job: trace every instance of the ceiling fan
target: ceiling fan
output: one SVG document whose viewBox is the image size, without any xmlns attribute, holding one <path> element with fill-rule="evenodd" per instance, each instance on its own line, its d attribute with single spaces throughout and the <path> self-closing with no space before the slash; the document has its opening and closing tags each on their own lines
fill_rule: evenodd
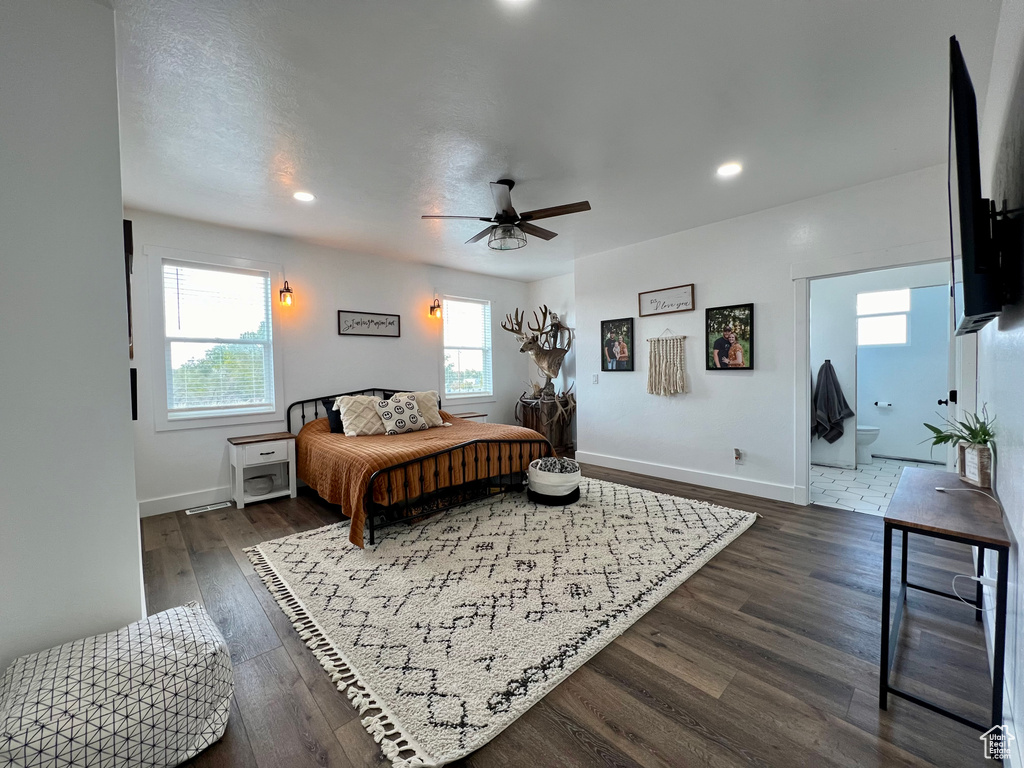
<svg viewBox="0 0 1024 768">
<path fill-rule="evenodd" d="M 468 240 L 467 244 L 475 243 L 488 235 L 488 247 L 494 250 L 511 250 L 520 248 L 526 245 L 526 233 L 550 241 L 557 233 L 532 224 L 536 220 L 591 210 L 590 202 L 584 201 L 519 213 L 512 206 L 510 192 L 516 182 L 509 179 L 500 179 L 496 182 L 489 183 L 496 210 L 494 217 L 430 215 L 423 215 L 422 219 L 463 219 L 493 222 L 491 226 L 486 228 Z"/>
</svg>

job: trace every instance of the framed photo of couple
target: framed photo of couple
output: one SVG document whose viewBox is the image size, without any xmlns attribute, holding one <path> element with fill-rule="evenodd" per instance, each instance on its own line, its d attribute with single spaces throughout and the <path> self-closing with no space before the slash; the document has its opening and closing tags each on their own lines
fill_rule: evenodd
<svg viewBox="0 0 1024 768">
<path fill-rule="evenodd" d="M 706 370 L 751 370 L 754 366 L 754 304 L 741 304 L 706 309 Z"/>
<path fill-rule="evenodd" d="M 634 371 L 633 330 L 633 317 L 601 321 L 602 362 L 601 371 Z"/>
</svg>

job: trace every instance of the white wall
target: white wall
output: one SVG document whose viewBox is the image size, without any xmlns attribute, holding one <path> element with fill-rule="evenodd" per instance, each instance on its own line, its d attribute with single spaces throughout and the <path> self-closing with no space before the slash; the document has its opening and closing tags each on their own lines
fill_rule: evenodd
<svg viewBox="0 0 1024 768">
<path fill-rule="evenodd" d="M 575 328 L 576 319 L 575 306 L 575 283 L 573 273 L 566 274 L 528 283 L 527 316 L 532 318 L 532 312 L 542 306 L 547 306 L 550 311 L 558 313 L 562 322 L 570 327 Z M 553 381 L 557 391 L 566 391 L 575 380 L 575 364 L 576 356 L 575 349 L 570 349 L 563 361 L 559 377 Z M 533 364 L 529 365 L 531 380 L 543 384 L 544 378 Z"/>
<path fill-rule="evenodd" d="M 0 307 L 0 418 L 4 436 L 0 446 L 0 670 L 19 655 L 83 636 L 111 630 L 143 616 L 139 525 L 135 497 L 130 419 L 113 13 L 96 3 L 76 0 L 6 0 L 0 6 L 0 253 L 5 288 Z"/>
<path fill-rule="evenodd" d="M 853 468 L 856 464 L 856 424 L 861 422 L 890 431 L 892 416 L 907 413 L 907 405 L 921 394 L 918 390 L 903 389 L 899 394 L 890 390 L 884 398 L 894 403 L 894 409 L 880 409 L 872 406 L 877 397 L 872 397 L 868 407 L 861 403 L 858 387 L 865 380 L 858 372 L 856 297 L 858 293 L 948 284 L 950 268 L 947 255 L 946 261 L 812 280 L 810 286 L 810 362 L 815 381 L 820 367 L 826 358 L 831 360 L 846 398 L 856 415 L 844 422 L 844 435 L 833 444 L 814 437 L 811 443 L 811 462 L 817 464 Z M 941 379 L 924 382 L 919 373 L 907 367 L 896 372 L 903 381 L 912 379 L 931 386 L 941 396 L 947 388 L 946 357 L 942 357 Z M 876 447 L 885 443 L 880 431 L 879 441 L 871 448 L 874 452 L 885 453 Z M 948 328 L 948 319 L 943 322 L 942 328 Z M 935 408 L 926 412 L 932 414 Z"/>
<path fill-rule="evenodd" d="M 949 352 L 950 322 L 949 283 L 911 289 L 911 310 L 908 316 L 908 343 L 904 345 L 859 347 L 858 356 L 857 424 L 879 427 L 878 439 L 869 447 L 874 455 L 921 461 L 946 462 L 947 449 L 943 446 L 935 447 L 925 440 L 930 436 L 923 423 L 939 424 L 949 409 L 938 405 L 938 400 L 947 398 L 949 388 Z M 877 407 L 874 402 L 892 403 L 892 407 Z"/>
<path fill-rule="evenodd" d="M 810 377 L 810 370 L 795 370 L 795 288 L 791 278 L 834 264 L 836 272 L 943 259 L 948 252 L 948 210 L 945 195 L 945 167 L 933 167 L 577 260 L 575 270 L 578 346 L 577 363 L 579 459 L 588 462 L 793 501 L 795 492 L 795 391 Z M 637 319 L 635 327 L 636 372 L 602 373 L 596 386 L 591 377 L 600 371 L 599 323 L 603 319 L 637 316 L 637 292 L 695 282 L 696 312 Z M 704 371 L 704 308 L 750 302 L 755 304 L 755 371 Z M 646 395 L 647 353 L 645 339 L 666 329 L 687 336 L 689 393 L 671 399 Z M 745 451 L 745 463 L 733 465 L 733 447 Z"/>
<path fill-rule="evenodd" d="M 978 360 L 978 404 L 987 403 L 990 414 L 996 416 L 997 447 L 996 484 L 1007 524 L 1016 543 L 1010 553 L 1009 608 L 1007 635 L 1005 721 L 1016 737 L 1012 763 L 1013 768 L 1024 766 L 1024 719 L 1024 645 L 1020 638 L 1024 613 L 1024 592 L 1021 588 L 1024 571 L 1019 542 L 1024 541 L 1024 398 L 1021 394 L 1024 377 L 1024 305 L 1023 301 L 1007 309 L 999 319 L 985 327 L 979 335 Z M 983 194 L 996 200 L 1007 199 L 1011 209 L 1024 205 L 1024 4 L 1003 3 L 984 115 L 981 121 L 981 155 L 983 159 Z M 1024 262 L 1024 253 L 1017 257 Z"/>
<path fill-rule="evenodd" d="M 294 292 L 294 306 L 281 309 L 278 332 L 281 343 L 285 403 L 319 395 L 372 387 L 403 387 L 441 390 L 442 321 L 428 317 L 427 309 L 436 293 L 491 300 L 492 304 L 492 335 L 495 397 L 461 404 L 445 399 L 443 406 L 454 411 L 483 411 L 492 422 L 513 423 L 513 406 L 525 386 L 527 360 L 511 337 L 499 325 L 505 313 L 528 306 L 526 283 L 335 250 L 277 236 L 229 228 L 132 209 L 125 214 L 133 221 L 137 252 L 155 246 L 280 264 Z M 154 378 L 160 375 L 150 325 L 160 320 L 147 289 L 151 258 L 144 255 L 137 260 L 135 299 L 136 360 L 139 370 L 140 414 L 134 430 L 138 498 L 143 516 L 226 499 L 230 497 L 226 437 L 284 430 L 283 421 L 158 432 L 154 429 Z M 401 338 L 340 337 L 337 333 L 337 312 L 343 309 L 401 314 Z"/>
</svg>

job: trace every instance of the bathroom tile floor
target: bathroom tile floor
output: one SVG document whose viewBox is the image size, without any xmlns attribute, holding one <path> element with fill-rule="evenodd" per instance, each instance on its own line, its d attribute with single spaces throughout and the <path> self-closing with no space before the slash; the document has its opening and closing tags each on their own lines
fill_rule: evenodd
<svg viewBox="0 0 1024 768">
<path fill-rule="evenodd" d="M 815 465 L 811 465 L 810 479 L 811 483 L 810 502 L 839 509 L 852 510 L 875 515 L 884 515 L 904 467 L 921 467 L 933 469 L 943 469 L 945 465 L 908 461 L 877 458 L 869 465 L 863 465 L 854 470 Z"/>
</svg>

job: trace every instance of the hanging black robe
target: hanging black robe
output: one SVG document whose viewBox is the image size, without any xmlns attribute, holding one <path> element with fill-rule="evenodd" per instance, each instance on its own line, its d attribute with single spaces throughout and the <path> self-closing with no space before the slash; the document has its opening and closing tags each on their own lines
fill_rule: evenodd
<svg viewBox="0 0 1024 768">
<path fill-rule="evenodd" d="M 830 361 L 826 360 L 819 369 L 812 399 L 813 416 L 812 435 L 824 439 L 831 444 L 841 438 L 844 433 L 843 421 L 855 415 L 853 410 L 849 407 L 841 388 L 835 371 Z"/>
</svg>

